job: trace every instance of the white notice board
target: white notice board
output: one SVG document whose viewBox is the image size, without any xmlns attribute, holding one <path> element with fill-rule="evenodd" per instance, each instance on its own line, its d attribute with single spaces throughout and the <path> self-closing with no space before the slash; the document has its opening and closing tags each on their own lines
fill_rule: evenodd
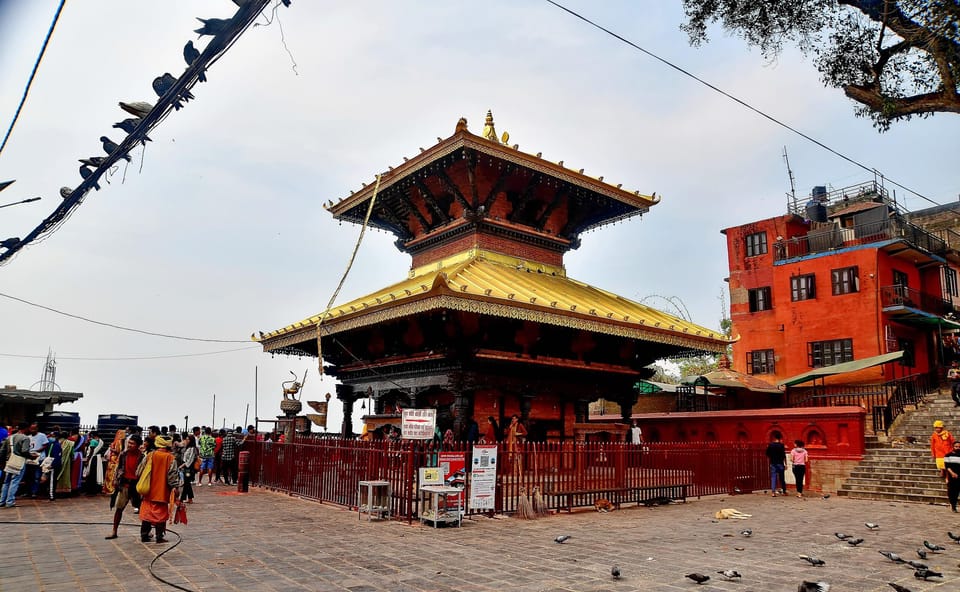
<svg viewBox="0 0 960 592">
<path fill-rule="evenodd" d="M 497 462 L 497 445 L 475 445 L 473 449 L 469 506 L 474 509 L 481 510 L 495 510 L 495 497 Z"/>
</svg>

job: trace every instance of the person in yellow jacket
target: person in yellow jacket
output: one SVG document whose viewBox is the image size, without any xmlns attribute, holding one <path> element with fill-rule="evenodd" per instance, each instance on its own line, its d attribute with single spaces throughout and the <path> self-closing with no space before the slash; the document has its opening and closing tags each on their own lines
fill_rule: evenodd
<svg viewBox="0 0 960 592">
<path fill-rule="evenodd" d="M 944 427 L 944 422 L 940 420 L 936 420 L 933 424 L 934 431 L 930 438 L 931 453 L 943 478 L 945 470 L 944 459 L 945 455 L 953 450 L 954 438 Z"/>
<path fill-rule="evenodd" d="M 149 491 L 142 493 L 142 501 L 139 515 L 142 521 L 141 526 L 141 542 L 149 542 L 151 526 L 156 529 L 156 543 L 165 543 L 165 526 L 170 517 L 170 508 L 171 492 L 175 498 L 179 483 L 179 473 L 174 456 L 171 452 L 171 440 L 162 436 L 157 436 L 154 441 L 156 450 L 147 454 L 141 472 L 149 469 Z"/>
</svg>

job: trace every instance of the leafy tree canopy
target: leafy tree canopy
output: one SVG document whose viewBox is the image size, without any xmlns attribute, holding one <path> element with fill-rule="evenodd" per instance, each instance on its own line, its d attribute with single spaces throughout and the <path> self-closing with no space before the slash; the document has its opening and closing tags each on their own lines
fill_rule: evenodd
<svg viewBox="0 0 960 592">
<path fill-rule="evenodd" d="M 926 117 L 939 112 L 960 113 L 960 2 L 956 0 L 682 0 L 688 21 L 681 27 L 688 35 L 692 45 L 699 46 L 708 41 L 707 26 L 718 21 L 727 30 L 759 48 L 767 59 L 775 58 L 787 43 L 795 45 L 815 63 L 826 86 L 842 89 L 847 96 L 858 104 L 855 108 L 856 115 L 871 118 L 878 129 L 886 131 L 895 120 L 909 120 L 912 116 Z"/>
</svg>

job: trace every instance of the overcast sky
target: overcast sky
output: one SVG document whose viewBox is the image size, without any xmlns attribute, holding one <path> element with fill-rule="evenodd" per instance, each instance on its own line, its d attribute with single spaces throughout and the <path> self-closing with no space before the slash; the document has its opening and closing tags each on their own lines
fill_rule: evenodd
<svg viewBox="0 0 960 592">
<path fill-rule="evenodd" d="M 520 149 L 664 199 L 647 215 L 589 233 L 565 261 L 569 276 L 670 311 L 662 297 L 680 299 L 698 325 L 719 328 L 727 267 L 723 228 L 783 214 L 790 185 L 781 151 L 786 146 L 800 196 L 816 184 L 838 188 L 873 179 L 871 175 L 543 1 L 429 2 L 295 0 L 272 25 L 250 29 L 208 73 L 209 82 L 193 89 L 197 98 L 151 133 L 154 141 L 85 201 L 55 235 L 25 249 L 0 271 L 0 293 L 97 320 L 162 333 L 210 339 L 245 340 L 256 330 L 272 330 L 322 311 L 346 266 L 360 227 L 339 224 L 321 207 L 451 133 L 462 115 L 479 134 L 487 108 Z M 57 205 L 59 187 L 80 183 L 77 158 L 101 154 L 99 136 L 123 139 L 112 124 L 126 117 L 116 102 L 156 99 L 150 85 L 155 75 L 183 72 L 182 47 L 199 24 L 193 17 L 229 17 L 236 8 L 230 0 L 89 0 L 67 3 L 15 131 L 0 158 L 0 180 L 17 179 L 0 197 L 0 204 L 40 195 L 43 201 L 0 210 L 0 239 L 28 234 Z M 268 356 L 253 344 L 189 342 L 138 335 L 79 321 L 0 297 L 0 382 L 28 388 L 40 379 L 48 347 L 56 353 L 59 388 L 84 393 L 83 400 L 60 408 L 80 412 L 83 423 L 95 423 L 99 413 L 138 414 L 142 423 L 239 424 L 257 415 L 269 419 L 278 415 L 282 381 L 309 369 L 304 400 L 320 400 L 335 384 L 317 373 L 315 360 Z M 940 204 L 959 199 L 960 117 L 946 115 L 900 124 L 884 135 L 853 115 L 853 105 L 838 91 L 823 88 L 813 67 L 792 51 L 773 63 L 718 30 L 704 49 L 688 47 L 679 0 L 604 2 L 567 0 L 569 7 Z M 6 131 L 55 10 L 55 0 L 0 0 L 0 126 Z M 394 248 L 392 234 L 368 233 L 338 302 L 347 301 L 405 278 L 411 260 Z M 898 189 L 896 196 L 914 211 L 932 204 Z M 239 348 L 237 352 L 151 360 L 115 360 L 121 358 L 201 354 Z M 342 414 L 335 398 L 329 425 L 338 430 Z"/>
</svg>

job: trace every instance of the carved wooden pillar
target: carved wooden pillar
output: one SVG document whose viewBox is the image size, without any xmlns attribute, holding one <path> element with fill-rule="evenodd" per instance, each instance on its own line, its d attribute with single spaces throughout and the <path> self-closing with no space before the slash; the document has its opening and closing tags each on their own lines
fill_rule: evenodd
<svg viewBox="0 0 960 592">
<path fill-rule="evenodd" d="M 589 399 L 577 399 L 574 403 L 575 423 L 585 423 L 588 421 L 589 413 Z"/>
<path fill-rule="evenodd" d="M 534 395 L 526 394 L 520 395 L 520 408 L 521 412 L 520 421 L 527 425 L 533 400 L 534 400 Z"/>
<path fill-rule="evenodd" d="M 336 396 L 342 402 L 343 410 L 343 422 L 341 428 L 341 435 L 345 438 L 353 438 L 352 423 L 353 406 L 355 402 L 363 393 L 357 394 L 352 386 L 341 384 L 336 385 Z"/>
<path fill-rule="evenodd" d="M 617 400 L 620 406 L 620 410 L 622 422 L 626 424 L 631 424 L 631 417 L 634 405 L 638 402 L 638 393 L 635 391 L 625 393 L 619 396 Z"/>
<path fill-rule="evenodd" d="M 473 415 L 472 408 L 472 398 L 469 393 L 461 391 L 454 394 L 454 402 L 452 410 L 454 417 L 454 425 L 453 429 L 455 434 L 461 439 L 465 438 L 465 431 L 467 424 L 467 420 Z"/>
</svg>

